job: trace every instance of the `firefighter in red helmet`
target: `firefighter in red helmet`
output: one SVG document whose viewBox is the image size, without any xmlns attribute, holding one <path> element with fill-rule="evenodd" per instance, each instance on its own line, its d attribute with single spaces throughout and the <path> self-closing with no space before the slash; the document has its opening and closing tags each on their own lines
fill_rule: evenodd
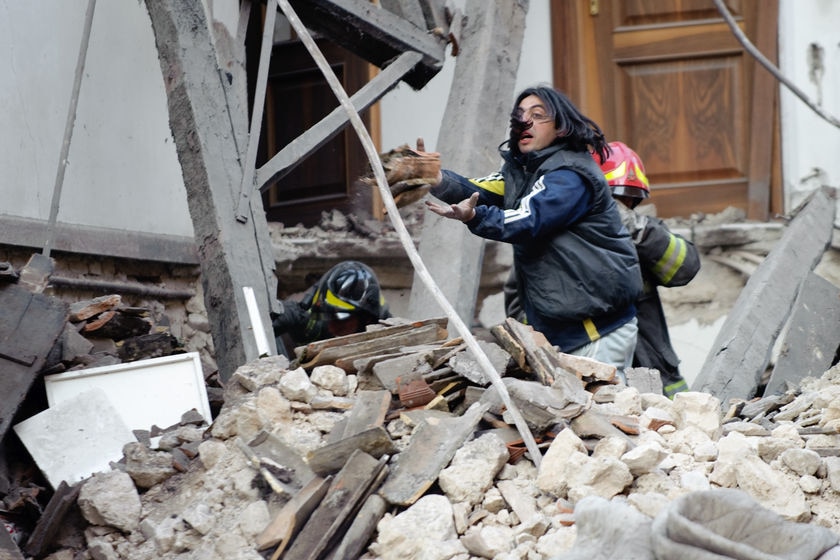
<svg viewBox="0 0 840 560">
<path fill-rule="evenodd" d="M 650 196 L 650 185 L 641 159 L 636 152 L 622 142 L 610 142 L 611 155 L 600 165 L 618 205 L 622 221 L 630 233 L 636 247 L 644 281 L 644 291 L 636 303 L 639 332 L 632 366 L 653 368 L 659 370 L 663 385 L 663 392 L 668 398 L 681 391 L 687 391 L 688 387 L 678 368 L 679 360 L 672 346 L 665 317 L 657 290 L 658 286 L 668 287 L 685 285 L 696 275 L 700 267 L 699 253 L 691 242 L 672 232 L 661 219 L 639 213 L 634 210 L 642 201 Z"/>
</svg>

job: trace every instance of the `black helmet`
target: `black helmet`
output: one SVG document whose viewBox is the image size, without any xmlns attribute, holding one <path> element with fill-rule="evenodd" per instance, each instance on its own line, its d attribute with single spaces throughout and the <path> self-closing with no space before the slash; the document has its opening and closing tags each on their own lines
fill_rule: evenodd
<svg viewBox="0 0 840 560">
<path fill-rule="evenodd" d="M 379 283 L 372 269 L 363 263 L 355 261 L 345 261 L 336 265 L 325 274 L 320 281 L 312 300 L 312 308 L 331 318 L 338 319 L 345 319 L 352 314 L 364 313 L 377 320 L 386 304 L 381 293 Z"/>
</svg>

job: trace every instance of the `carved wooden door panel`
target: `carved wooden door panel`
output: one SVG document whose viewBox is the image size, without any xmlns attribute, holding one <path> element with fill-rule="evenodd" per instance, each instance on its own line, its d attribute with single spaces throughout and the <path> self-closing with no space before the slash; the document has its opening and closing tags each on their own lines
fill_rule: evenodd
<svg viewBox="0 0 840 560">
<path fill-rule="evenodd" d="M 781 207 L 776 125 L 776 84 L 771 75 L 746 52 L 710 0 L 606 0 L 572 1 L 561 0 L 552 3 L 555 86 L 566 92 L 585 113 L 599 123 L 609 140 L 623 140 L 641 155 L 652 185 L 651 199 L 661 217 L 688 216 L 696 212 L 717 213 L 729 206 L 744 209 L 751 218 L 763 219 Z M 776 56 L 777 3 L 754 0 L 728 0 L 726 4 L 745 35 L 772 61 Z"/>
</svg>

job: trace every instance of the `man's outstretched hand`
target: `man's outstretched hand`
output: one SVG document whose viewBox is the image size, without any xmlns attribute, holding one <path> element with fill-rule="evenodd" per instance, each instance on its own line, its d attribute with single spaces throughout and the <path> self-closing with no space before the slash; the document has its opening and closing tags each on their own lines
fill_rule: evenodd
<svg viewBox="0 0 840 560">
<path fill-rule="evenodd" d="M 476 192 L 469 197 L 456 204 L 441 204 L 427 200 L 426 205 L 431 211 L 446 218 L 455 219 L 464 222 L 471 220 L 475 215 L 475 209 L 480 195 Z"/>
</svg>

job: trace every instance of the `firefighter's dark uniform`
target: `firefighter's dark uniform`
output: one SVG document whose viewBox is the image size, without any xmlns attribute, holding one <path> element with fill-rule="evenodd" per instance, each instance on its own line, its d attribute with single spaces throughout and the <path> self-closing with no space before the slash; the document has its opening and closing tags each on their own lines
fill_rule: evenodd
<svg viewBox="0 0 840 560">
<path fill-rule="evenodd" d="M 670 397 L 681 391 L 687 391 L 688 387 L 678 368 L 679 360 L 672 346 L 664 313 L 657 289 L 658 286 L 671 287 L 684 285 L 694 278 L 700 268 L 699 254 L 693 243 L 676 234 L 672 233 L 664 222 L 656 217 L 642 216 L 618 202 L 624 224 L 633 238 L 637 251 L 644 281 L 644 291 L 636 303 L 639 332 L 633 363 L 633 367 L 647 367 L 659 370 L 663 384 L 663 393 Z"/>
</svg>

